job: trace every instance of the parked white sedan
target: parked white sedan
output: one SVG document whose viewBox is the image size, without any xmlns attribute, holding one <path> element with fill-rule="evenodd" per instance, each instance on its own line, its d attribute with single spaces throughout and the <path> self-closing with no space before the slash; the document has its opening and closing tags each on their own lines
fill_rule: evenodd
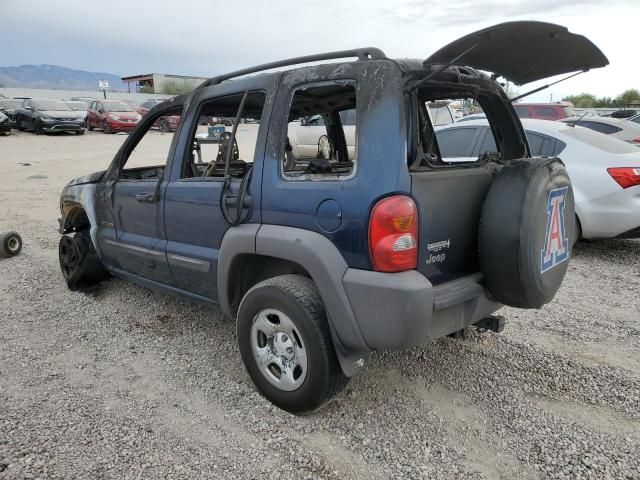
<svg viewBox="0 0 640 480">
<path fill-rule="evenodd" d="M 522 119 L 526 131 L 533 156 L 558 156 L 565 164 L 572 181 L 576 205 L 577 225 L 576 238 L 640 238 L 640 149 L 628 143 L 580 126 L 574 127 L 561 122 L 529 119 Z M 436 135 L 443 161 L 476 161 L 484 152 L 497 152 L 493 135 L 485 119 L 468 121 L 437 129 Z"/>
<path fill-rule="evenodd" d="M 587 116 L 583 117 L 572 117 L 559 120 L 570 125 L 579 125 L 616 138 L 640 146 L 640 125 L 627 119 L 614 118 L 608 117 Z"/>
</svg>

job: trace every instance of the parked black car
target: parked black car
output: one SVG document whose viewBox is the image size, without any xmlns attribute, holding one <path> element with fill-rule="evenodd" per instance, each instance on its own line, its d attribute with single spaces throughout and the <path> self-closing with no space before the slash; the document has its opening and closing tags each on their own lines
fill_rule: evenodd
<svg viewBox="0 0 640 480">
<path fill-rule="evenodd" d="M 1 112 L 0 113 L 0 134 L 10 135 L 12 126 L 9 117 L 5 114 Z"/>
<path fill-rule="evenodd" d="M 0 99 L 0 112 L 4 113 L 9 119 L 11 124 L 15 129 L 15 110 L 19 107 L 23 100 L 19 99 Z"/>
<path fill-rule="evenodd" d="M 85 120 L 85 113 L 75 111 L 63 101 L 47 99 L 26 99 L 16 111 L 16 128 L 19 130 L 33 130 L 37 135 L 47 132 L 72 131 L 80 135 L 84 134 Z"/>
</svg>

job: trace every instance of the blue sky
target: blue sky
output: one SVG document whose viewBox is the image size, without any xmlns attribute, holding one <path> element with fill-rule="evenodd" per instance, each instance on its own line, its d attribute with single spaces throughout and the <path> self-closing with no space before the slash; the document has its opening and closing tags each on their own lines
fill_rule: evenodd
<svg viewBox="0 0 640 480">
<path fill-rule="evenodd" d="M 64 0 L 50 1 L 20 0 L 0 0 L 0 43 L 3 47 L 0 54 L 0 65 L 55 64 L 78 69 L 127 75 L 154 72 L 207 76 L 250 65 L 298 55 L 363 46 L 379 46 L 390 56 L 424 58 L 445 44 L 467 33 L 499 22 L 524 19 L 548 21 L 565 25 L 573 32 L 585 35 L 600 47 L 610 60 L 611 66 L 572 79 L 531 98 L 538 100 L 558 99 L 565 94 L 587 91 L 600 95 L 614 96 L 628 88 L 640 88 L 638 76 L 638 43 L 634 39 L 637 20 L 640 16 L 640 0 L 486 0 L 359 0 L 325 1 L 315 0 L 288 0 L 270 1 L 254 0 L 212 1 L 198 0 L 111 1 Z M 538 84 L 532 84 L 518 89 L 524 92 Z"/>
</svg>

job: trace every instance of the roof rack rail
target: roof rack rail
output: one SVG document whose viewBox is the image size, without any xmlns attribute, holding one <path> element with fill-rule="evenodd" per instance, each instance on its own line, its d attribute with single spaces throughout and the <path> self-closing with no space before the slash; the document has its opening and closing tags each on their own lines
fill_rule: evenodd
<svg viewBox="0 0 640 480">
<path fill-rule="evenodd" d="M 370 47 L 368 48 L 362 48 L 323 53 L 319 54 L 296 57 L 288 59 L 264 64 L 235 71 L 225 74 L 210 78 L 201 84 L 198 89 L 218 84 L 229 79 L 249 74 L 281 67 L 313 62 L 343 58 L 356 57 L 360 60 L 374 59 L 374 60 L 387 58 L 383 51 L 377 48 Z"/>
</svg>

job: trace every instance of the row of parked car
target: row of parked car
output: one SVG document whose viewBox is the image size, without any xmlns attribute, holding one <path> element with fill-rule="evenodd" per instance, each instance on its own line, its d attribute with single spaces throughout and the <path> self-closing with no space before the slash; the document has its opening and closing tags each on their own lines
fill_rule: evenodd
<svg viewBox="0 0 640 480">
<path fill-rule="evenodd" d="M 86 129 L 90 130 L 98 129 L 106 133 L 127 132 L 133 130 L 141 119 L 156 105 L 166 99 L 150 99 L 139 105 L 129 100 L 115 100 L 97 99 L 86 97 L 73 97 L 67 101 L 51 99 L 18 98 L 0 99 L 0 132 L 9 133 L 12 128 L 20 130 L 29 130 L 37 134 L 53 132 L 73 132 L 79 135 L 83 135 Z M 160 118 L 155 126 L 162 131 L 174 131 L 179 121 L 179 116 L 168 116 Z"/>
</svg>

